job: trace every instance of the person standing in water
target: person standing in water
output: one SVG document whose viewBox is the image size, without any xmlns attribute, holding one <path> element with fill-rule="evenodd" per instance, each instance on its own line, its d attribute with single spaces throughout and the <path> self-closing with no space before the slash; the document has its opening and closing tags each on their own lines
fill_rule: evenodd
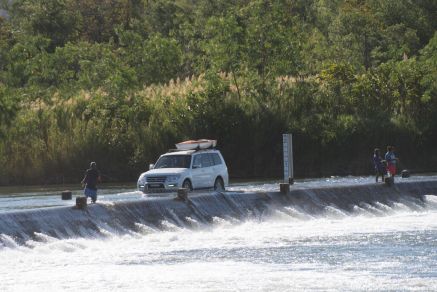
<svg viewBox="0 0 437 292">
<path fill-rule="evenodd" d="M 86 170 L 85 175 L 81 183 L 85 185 L 84 194 L 86 197 L 90 197 L 93 203 L 95 203 L 97 199 L 97 183 L 101 181 L 99 170 L 98 172 L 97 166 L 95 162 L 91 162 L 90 164 L 90 168 Z"/>
<path fill-rule="evenodd" d="M 387 171 L 389 176 L 393 176 L 393 178 L 396 174 L 396 165 L 399 159 L 395 156 L 394 150 L 394 146 L 387 146 L 387 153 L 385 154 L 385 158 L 387 166 Z"/>
<path fill-rule="evenodd" d="M 380 150 L 379 148 L 375 148 L 373 157 L 373 161 L 375 169 L 376 177 L 376 182 L 378 182 L 379 175 L 380 177 L 381 175 L 382 182 L 384 182 L 384 178 L 386 170 L 384 164 L 384 159 L 383 161 L 380 154 Z"/>
</svg>

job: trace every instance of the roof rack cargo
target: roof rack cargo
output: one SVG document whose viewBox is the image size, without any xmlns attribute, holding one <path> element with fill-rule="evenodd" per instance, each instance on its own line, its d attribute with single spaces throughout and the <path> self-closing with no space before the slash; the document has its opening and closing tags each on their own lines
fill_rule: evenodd
<svg viewBox="0 0 437 292">
<path fill-rule="evenodd" d="M 189 140 L 185 141 L 175 144 L 176 148 L 182 150 L 191 150 L 202 149 L 206 149 L 217 146 L 217 140 L 207 139 L 200 139 L 198 140 Z"/>
<path fill-rule="evenodd" d="M 175 152 L 190 151 L 194 151 L 194 152 L 206 150 L 215 150 L 218 148 L 215 146 L 211 146 L 207 148 L 200 148 L 198 147 L 194 149 L 185 150 L 177 149 L 168 149 L 167 153 Z"/>
</svg>

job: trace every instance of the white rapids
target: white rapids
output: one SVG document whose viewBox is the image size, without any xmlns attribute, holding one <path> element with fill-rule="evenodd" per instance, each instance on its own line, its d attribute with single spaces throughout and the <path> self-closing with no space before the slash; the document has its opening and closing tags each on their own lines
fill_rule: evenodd
<svg viewBox="0 0 437 292">
<path fill-rule="evenodd" d="M 109 233 L 105 239 L 83 238 L 60 240 L 43 235 L 36 241 L 27 242 L 26 246 L 18 246 L 12 241 L 0 249 L 0 291 L 76 291 L 80 290 L 101 291 L 273 291 L 329 290 L 360 291 L 366 290 L 395 291 L 403 290 L 426 291 L 437 291 L 437 197 L 427 195 L 425 208 L 418 210 L 399 203 L 391 207 L 360 206 L 356 213 L 352 216 L 334 208 L 321 216 L 308 215 L 290 207 L 263 220 L 240 222 L 215 218 L 210 226 L 197 221 L 194 229 L 180 228 L 166 221 L 164 231 L 155 230 L 147 226 L 140 226 L 140 232 L 121 235 Z"/>
<path fill-rule="evenodd" d="M 186 218 L 192 228 L 178 227 L 174 221 L 163 221 L 161 229 L 137 223 L 135 231 L 127 230 L 121 233 L 101 225 L 99 234 L 93 229 L 84 229 L 80 232 L 87 236 L 60 240 L 42 233 L 20 245 L 5 235 L 0 235 L 0 291 L 255 291 L 300 291 L 305 290 L 328 291 L 437 291 L 437 196 L 427 195 L 423 204 L 417 204 L 413 201 L 401 201 L 386 205 L 377 202 L 371 205 L 365 203 L 354 206 L 352 212 L 327 205 L 321 214 L 307 213 L 295 205 L 274 210 L 267 215 L 241 221 L 234 218 L 213 218 L 211 223 L 200 222 L 193 218 Z M 54 195 L 24 194 L 0 199 L 0 208 L 4 211 L 25 209 L 28 201 L 27 209 L 59 205 L 59 197 Z M 371 182 L 372 178 L 331 178 L 324 180 L 313 180 L 297 183 L 295 187 L 363 184 Z M 128 189 L 128 192 L 101 195 L 101 201 L 106 204 L 124 199 L 144 199 L 141 194 Z M 277 183 L 232 185 L 230 190 L 261 191 L 276 190 Z"/>
</svg>

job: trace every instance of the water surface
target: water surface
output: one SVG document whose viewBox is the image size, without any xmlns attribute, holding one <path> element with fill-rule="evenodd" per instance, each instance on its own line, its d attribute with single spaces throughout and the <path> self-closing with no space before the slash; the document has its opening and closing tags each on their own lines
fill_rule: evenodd
<svg viewBox="0 0 437 292">
<path fill-rule="evenodd" d="M 233 219 L 214 218 L 211 225 L 191 219 L 193 228 L 181 228 L 170 222 L 164 222 L 165 230 L 158 230 L 143 224 L 138 232 L 130 231 L 123 235 L 107 232 L 104 237 L 100 236 L 59 240 L 43 234 L 21 246 L 11 241 L 0 247 L 0 291 L 76 291 L 84 289 L 94 291 L 304 291 L 437 291 L 437 196 L 426 196 L 424 206 L 399 203 L 391 205 L 357 206 L 355 212 L 349 213 L 332 207 L 320 215 L 308 214 L 294 207 L 272 212 L 267 216 L 244 221 Z M 2 210 L 23 208 L 23 198 L 28 206 L 53 205 L 60 204 L 59 194 L 22 193 L 3 197 Z M 350 177 L 299 181 L 294 187 L 306 188 L 315 186 L 348 185 L 374 181 L 371 177 L 356 178 Z M 112 192 L 102 189 L 100 199 L 104 201 L 148 199 L 133 189 Z M 277 182 L 232 185 L 231 190 L 262 191 L 277 190 Z M 434 177 L 417 177 L 412 179 L 437 179 Z"/>
</svg>

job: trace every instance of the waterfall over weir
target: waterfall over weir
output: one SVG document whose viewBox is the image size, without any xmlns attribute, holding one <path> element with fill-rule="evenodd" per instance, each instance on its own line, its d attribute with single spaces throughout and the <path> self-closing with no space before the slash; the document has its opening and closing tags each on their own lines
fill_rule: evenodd
<svg viewBox="0 0 437 292">
<path fill-rule="evenodd" d="M 146 226 L 155 229 L 166 229 L 166 221 L 178 226 L 190 228 L 194 224 L 208 224 L 215 218 L 233 219 L 240 221 L 248 219 L 263 219 L 277 211 L 294 216 L 323 216 L 327 214 L 338 213 L 349 217 L 360 212 L 365 212 L 380 216 L 384 216 L 393 205 L 400 203 L 413 210 L 426 208 L 427 202 L 426 195 L 437 195 L 437 180 L 431 181 L 400 182 L 391 187 L 381 184 L 369 184 L 350 186 L 328 187 L 293 189 L 286 195 L 276 192 L 233 192 L 190 194 L 187 201 L 179 201 L 169 197 L 161 198 L 149 198 L 138 201 L 129 201 L 89 205 L 86 209 L 80 210 L 69 207 L 60 207 L 0 213 L 0 245 L 7 246 L 15 244 L 24 244 L 28 240 L 43 240 L 44 236 L 48 236 L 62 239 L 76 237 L 104 237 L 108 232 L 112 234 L 125 234 L 131 232 L 137 232 Z"/>
</svg>

